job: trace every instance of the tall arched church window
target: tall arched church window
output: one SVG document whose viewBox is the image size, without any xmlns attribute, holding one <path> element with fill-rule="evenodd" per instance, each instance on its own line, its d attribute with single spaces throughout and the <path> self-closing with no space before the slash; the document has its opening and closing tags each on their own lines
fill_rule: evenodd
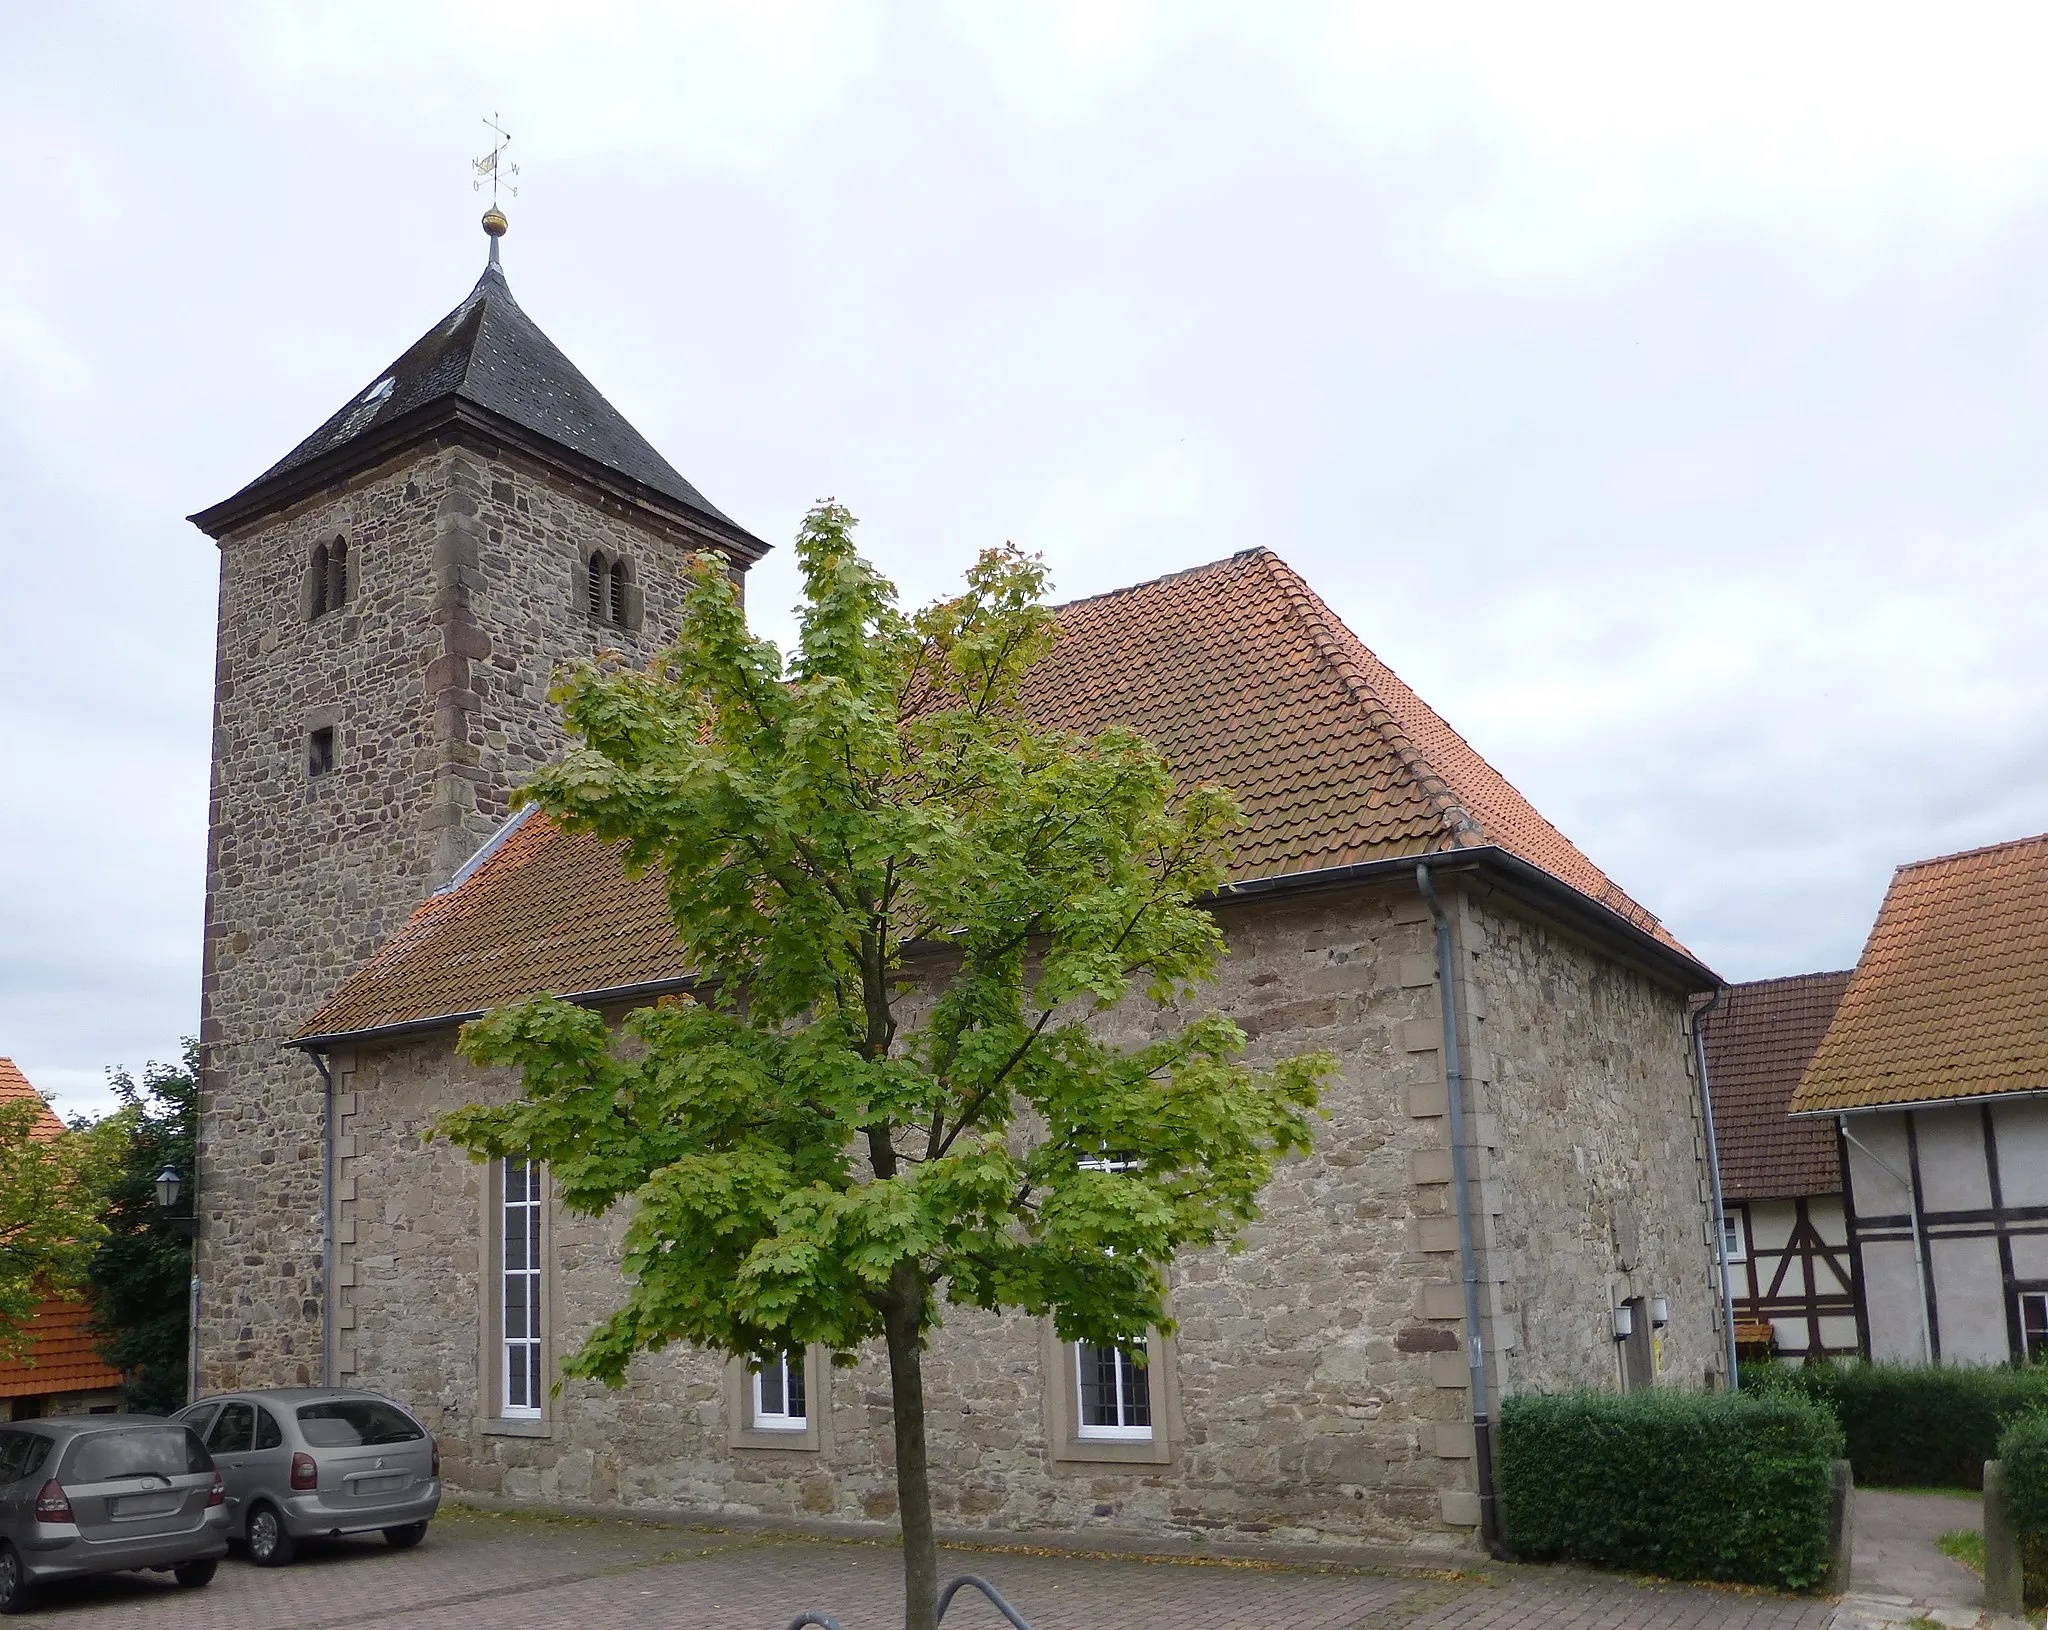
<svg viewBox="0 0 2048 1630">
<path fill-rule="evenodd" d="M 611 620 L 612 590 L 612 578 L 611 563 L 601 551 L 592 551 L 587 564 L 587 610 L 593 620 L 603 622 Z"/>
</svg>

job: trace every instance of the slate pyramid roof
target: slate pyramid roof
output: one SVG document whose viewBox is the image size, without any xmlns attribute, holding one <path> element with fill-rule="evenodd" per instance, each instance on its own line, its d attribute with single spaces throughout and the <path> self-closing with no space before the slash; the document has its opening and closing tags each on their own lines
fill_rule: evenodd
<svg viewBox="0 0 2048 1630">
<path fill-rule="evenodd" d="M 309 476 L 327 479 L 377 459 L 465 408 L 485 422 L 512 428 L 626 480 L 712 524 L 721 533 L 750 545 L 749 560 L 767 549 L 708 501 L 621 415 L 517 304 L 492 243 L 492 259 L 468 296 L 282 459 L 230 499 L 191 518 L 214 535 L 249 515 L 267 509 L 273 493 L 288 501 Z"/>
<path fill-rule="evenodd" d="M 1244 814 L 1231 885 L 1241 889 L 1316 882 L 1357 867 L 1391 866 L 1426 856 L 1539 879 L 1550 914 L 1597 933 L 1692 989 L 1710 989 L 1715 979 L 1361 642 L 1273 551 L 1255 548 L 1216 563 L 1059 608 L 1059 638 L 1027 678 L 1021 701 L 1035 724 L 1091 734 L 1114 722 L 1132 727 L 1162 749 L 1184 785 L 1213 780 L 1234 790 Z M 528 809 L 306 1021 L 301 1042 L 454 1019 L 543 990 L 567 997 L 672 988 L 690 975 L 670 919 L 665 877 L 624 875 L 617 852 L 586 835 L 566 833 Z"/>
</svg>

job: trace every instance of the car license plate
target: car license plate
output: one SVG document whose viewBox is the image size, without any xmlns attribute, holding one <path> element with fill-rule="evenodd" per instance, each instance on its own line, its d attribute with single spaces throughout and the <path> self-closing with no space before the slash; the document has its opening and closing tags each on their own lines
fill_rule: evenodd
<svg viewBox="0 0 2048 1630">
<path fill-rule="evenodd" d="M 358 1477 L 354 1482 L 354 1492 L 359 1495 L 387 1493 L 404 1487 L 409 1480 L 409 1474 L 400 1472 Z"/>
<path fill-rule="evenodd" d="M 165 1514 L 178 1508 L 179 1497 L 174 1491 L 111 1498 L 108 1503 L 109 1515 L 115 1517 L 136 1517 Z"/>
</svg>

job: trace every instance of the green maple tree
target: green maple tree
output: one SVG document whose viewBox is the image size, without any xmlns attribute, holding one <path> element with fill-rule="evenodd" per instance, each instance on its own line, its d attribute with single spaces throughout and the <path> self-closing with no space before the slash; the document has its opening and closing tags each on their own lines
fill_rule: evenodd
<svg viewBox="0 0 2048 1630">
<path fill-rule="evenodd" d="M 35 1100 L 20 1098 L 0 1103 L 0 1358 L 19 1358 L 33 1345 L 32 1319 L 42 1302 L 74 1293 L 83 1286 L 93 1255 L 106 1230 L 100 1214 L 112 1172 L 119 1131 L 105 1122 L 47 1131 L 49 1112 Z"/>
<path fill-rule="evenodd" d="M 127 1400 L 132 1408 L 164 1414 L 183 1405 L 187 1390 L 192 1239 L 176 1228 L 158 1203 L 155 1179 L 167 1167 L 178 1172 L 189 1197 L 193 1192 L 199 1064 L 197 1042 L 187 1039 L 181 1065 L 148 1064 L 139 1084 L 126 1069 L 110 1072 L 110 1084 L 121 1105 L 112 1153 L 115 1162 L 101 1216 L 106 1228 L 87 1270 L 98 1349 L 106 1361 L 128 1375 Z"/>
<path fill-rule="evenodd" d="M 635 1355 L 677 1340 L 743 1358 L 823 1345 L 841 1365 L 879 1337 L 890 1367 L 908 1626 L 932 1626 L 937 1582 L 925 1434 L 922 1353 L 947 1304 L 1051 1316 L 1060 1338 L 1142 1350 L 1147 1329 L 1170 1330 L 1165 1271 L 1177 1251 L 1229 1242 L 1251 1220 L 1276 1160 L 1307 1147 L 1326 1054 L 1247 1067 L 1239 1028 L 1190 1002 L 1224 950 L 1216 922 L 1197 902 L 1223 880 L 1236 806 L 1219 787 L 1178 788 L 1158 751 L 1122 728 L 1084 737 L 1034 726 L 1018 702 L 1023 678 L 1056 636 L 1041 563 L 1009 549 L 982 554 L 960 594 L 910 614 L 850 541 L 851 515 L 827 503 L 808 515 L 797 544 L 805 596 L 792 660 L 749 632 L 723 561 L 707 554 L 692 566 L 679 642 L 648 669 L 579 665 L 555 692 L 579 745 L 526 789 L 555 822 L 621 844 L 628 865 L 666 875 L 675 929 L 701 979 L 693 995 L 633 1013 L 624 1050 L 596 1012 L 549 998 L 520 1002 L 464 1027 L 465 1057 L 522 1072 L 522 1098 L 448 1114 L 438 1130 L 474 1155 L 546 1161 L 565 1208 L 594 1217 L 630 1200 L 622 1303 L 563 1369 L 619 1385 Z M 1129 1000 L 1159 1004 L 1143 1045 L 1112 1045 L 1088 1021 Z"/>
</svg>

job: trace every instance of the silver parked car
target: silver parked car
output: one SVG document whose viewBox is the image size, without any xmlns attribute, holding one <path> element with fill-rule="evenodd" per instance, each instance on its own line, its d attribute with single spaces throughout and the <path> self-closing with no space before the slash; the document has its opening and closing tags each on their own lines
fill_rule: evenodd
<svg viewBox="0 0 2048 1630">
<path fill-rule="evenodd" d="M 262 1566 L 284 1566 L 303 1540 L 380 1531 L 391 1546 L 404 1550 L 420 1543 L 441 1498 L 438 1449 L 427 1428 L 392 1400 L 363 1390 L 276 1389 L 220 1395 L 188 1407 L 177 1417 L 198 1433 L 225 1480 L 229 1533 L 245 1542 L 251 1560 Z"/>
<path fill-rule="evenodd" d="M 207 1585 L 228 1545 L 224 1484 L 205 1448 L 186 1426 L 154 1415 L 106 1415 L 50 1417 L 0 1425 L 0 1613 L 23 1612 L 38 1587 L 48 1582 L 90 1574 L 135 1569 L 172 1570 L 181 1586 Z"/>
</svg>

